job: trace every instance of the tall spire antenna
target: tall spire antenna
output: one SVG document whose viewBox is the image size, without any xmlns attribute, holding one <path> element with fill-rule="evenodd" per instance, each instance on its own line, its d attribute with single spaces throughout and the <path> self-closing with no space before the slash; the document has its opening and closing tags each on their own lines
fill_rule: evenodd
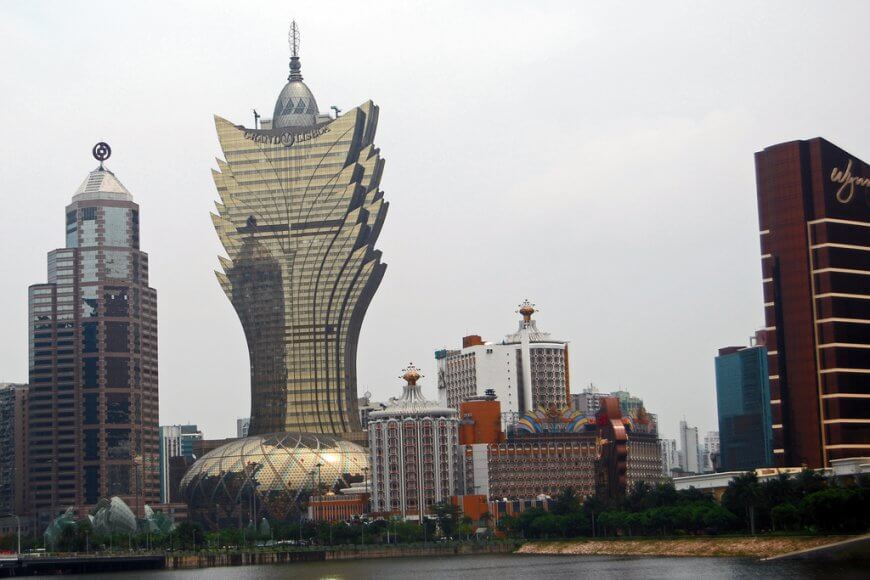
<svg viewBox="0 0 870 580">
<path fill-rule="evenodd" d="M 292 57 L 298 57 L 300 36 L 298 28 L 294 18 L 291 22 L 290 31 L 289 29 L 288 38 Z"/>
<path fill-rule="evenodd" d="M 299 50 L 300 36 L 299 29 L 294 19 L 292 20 L 288 34 L 288 42 L 291 50 L 290 67 L 290 73 L 288 80 L 293 81 L 295 80 L 302 81 L 301 68 L 301 64 L 299 58 Z"/>
</svg>

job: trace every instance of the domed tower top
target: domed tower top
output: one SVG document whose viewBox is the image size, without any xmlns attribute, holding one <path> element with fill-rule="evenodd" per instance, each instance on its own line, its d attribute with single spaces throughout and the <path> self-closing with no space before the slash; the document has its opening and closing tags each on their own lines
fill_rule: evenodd
<svg viewBox="0 0 870 580">
<path fill-rule="evenodd" d="M 295 20 L 292 20 L 288 37 L 291 52 L 288 81 L 280 93 L 276 103 L 273 115 L 272 127 L 276 129 L 297 127 L 301 128 L 314 126 L 319 112 L 315 98 L 303 80 L 301 73 L 301 63 L 299 57 L 299 43 L 300 35 Z"/>
<path fill-rule="evenodd" d="M 522 315 L 524 323 L 529 323 L 531 320 L 531 316 L 536 312 L 535 305 L 531 303 L 528 299 L 525 299 L 523 303 L 519 307 L 518 313 Z"/>
</svg>

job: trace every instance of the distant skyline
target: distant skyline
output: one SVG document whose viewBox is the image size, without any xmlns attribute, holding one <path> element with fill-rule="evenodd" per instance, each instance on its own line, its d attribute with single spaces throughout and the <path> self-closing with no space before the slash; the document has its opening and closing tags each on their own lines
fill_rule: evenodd
<svg viewBox="0 0 870 580">
<path fill-rule="evenodd" d="M 2 253 L 0 257 L 0 382 L 27 381 L 27 285 L 45 278 L 45 255 L 63 244 L 64 207 L 96 162 L 89 153 L 97 141 L 108 141 L 114 152 L 107 164 L 142 206 L 142 245 L 150 255 L 150 283 L 159 293 L 160 424 L 196 423 L 208 439 L 235 435 L 235 418 L 249 416 L 249 361 L 243 331 L 213 274 L 222 251 L 209 217 L 217 197 L 210 177 L 220 153 L 212 115 L 251 126 L 254 108 L 268 117 L 287 76 L 287 31 L 291 17 L 300 23 L 305 80 L 325 112 L 333 104 L 345 111 L 371 99 L 381 108 L 377 143 L 387 161 L 382 186 L 391 212 L 378 242 L 388 271 L 363 323 L 358 362 L 359 389 L 382 401 L 401 392 L 400 370 L 411 360 L 422 369 L 424 395 L 436 399 L 435 349 L 459 347 L 466 333 L 496 341 L 517 328 L 517 305 L 527 297 L 539 307 L 539 328 L 569 342 L 573 393 L 592 382 L 602 391 L 627 388 L 659 416 L 662 437 L 676 438 L 682 416 L 702 433 L 716 429 L 714 358 L 720 346 L 745 344 L 764 323 L 753 153 L 773 143 L 822 136 L 860 158 L 870 156 L 864 109 L 869 80 L 862 74 L 870 6 L 860 2 L 718 3 L 498 3 L 206 2 L 55 2 L 0 3 L 0 49 L 5 55 L 0 160 Z"/>
</svg>

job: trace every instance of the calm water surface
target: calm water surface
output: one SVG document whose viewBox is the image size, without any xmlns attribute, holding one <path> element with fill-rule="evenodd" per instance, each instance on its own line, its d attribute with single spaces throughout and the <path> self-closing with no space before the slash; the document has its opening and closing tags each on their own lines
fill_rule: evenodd
<svg viewBox="0 0 870 580">
<path fill-rule="evenodd" d="M 840 580 L 855 578 L 870 579 L 870 571 L 861 564 L 851 565 L 788 562 L 778 563 L 764 563 L 749 559 L 727 558 L 644 558 L 581 556 L 517 555 L 513 554 L 426 558 L 407 558 L 286 564 L 282 565 L 213 568 L 179 571 L 157 571 L 85 575 L 74 578 L 92 578 L 102 580 L 130 580 L 137 578 L 152 580 L 275 580 L 282 579 L 305 580 L 398 579 L 423 580 L 447 578 L 459 580 L 491 578 L 502 580 L 531 580 L 565 578 L 678 579 L 687 578 L 833 578 Z"/>
</svg>

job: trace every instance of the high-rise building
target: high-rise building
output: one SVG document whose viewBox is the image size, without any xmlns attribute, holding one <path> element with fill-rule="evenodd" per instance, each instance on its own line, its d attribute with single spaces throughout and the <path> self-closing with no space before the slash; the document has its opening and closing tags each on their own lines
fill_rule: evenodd
<svg viewBox="0 0 870 580">
<path fill-rule="evenodd" d="M 250 427 L 250 417 L 244 418 L 238 418 L 236 422 L 237 424 L 237 438 L 244 438 L 248 436 Z"/>
<path fill-rule="evenodd" d="M 371 412 L 386 409 L 386 404 L 372 400 L 371 392 L 366 392 L 363 396 L 358 399 L 358 409 L 361 427 L 365 430 L 367 427 L 369 420 L 369 416 Z"/>
<path fill-rule="evenodd" d="M 552 339 L 550 334 L 539 330 L 532 316 L 537 310 L 527 300 L 518 308 L 521 315 L 517 332 L 507 335 L 501 343 L 484 342 L 479 335 L 465 336 L 462 349 L 450 351 L 443 349 L 435 353 L 438 375 L 439 400 L 441 404 L 458 410 L 462 401 L 469 397 L 482 396 L 490 389 L 494 390 L 502 406 L 503 424 L 511 424 L 524 414 L 540 407 L 561 409 L 570 405 L 568 358 L 568 343 Z"/>
<path fill-rule="evenodd" d="M 591 382 L 588 387 L 584 388 L 580 393 L 575 393 L 571 395 L 572 404 L 575 409 L 588 416 L 593 416 L 597 414 L 600 408 L 600 399 L 607 395 L 602 393 Z"/>
<path fill-rule="evenodd" d="M 148 255 L 140 250 L 139 208 L 128 191 L 102 161 L 108 157 L 109 147 L 101 143 L 94 148 L 94 155 L 102 162 L 80 185 L 66 209 L 66 247 L 48 253 L 48 281 L 29 288 L 29 475 L 30 503 L 33 514 L 41 518 L 70 506 L 94 505 L 102 497 L 118 496 L 141 515 L 145 504 L 159 501 L 158 456 L 158 396 L 156 291 L 148 286 Z"/>
<path fill-rule="evenodd" d="M 220 258 L 223 271 L 216 275 L 242 322 L 250 357 L 252 409 L 249 436 L 283 432 L 326 434 L 361 433 L 357 404 L 356 360 L 358 339 L 363 318 L 386 269 L 375 246 L 388 209 L 379 186 L 384 164 L 374 140 L 380 109 L 369 101 L 335 118 L 320 113 L 315 98 L 303 80 L 298 52 L 298 31 L 293 23 L 290 75 L 275 104 L 273 118 L 247 128 L 216 116 L 216 129 L 224 156 L 213 176 L 220 197 L 213 223 L 229 259 Z"/>
<path fill-rule="evenodd" d="M 683 472 L 697 474 L 701 473 L 701 469 L 700 465 L 701 459 L 698 432 L 698 427 L 689 427 L 684 419 L 680 424 L 680 467 Z"/>
<path fill-rule="evenodd" d="M 27 455 L 27 408 L 28 386 L 22 384 L 0 383 L 0 514 L 12 514 L 23 515 L 27 509 Z"/>
<path fill-rule="evenodd" d="M 170 495 L 171 484 L 171 475 L 170 460 L 174 457 L 184 457 L 191 460 L 195 459 L 194 446 L 195 442 L 202 441 L 203 435 L 196 425 L 171 425 L 160 427 L 160 449 L 159 470 L 161 503 L 167 503 L 180 499 Z"/>
<path fill-rule="evenodd" d="M 745 347 L 736 346 L 721 348 L 715 360 L 719 437 L 719 460 L 722 471 L 751 470 L 772 465 L 772 439 L 770 395 L 768 377 L 768 353 L 764 345 Z"/>
<path fill-rule="evenodd" d="M 418 520 L 429 512 L 434 504 L 444 502 L 457 493 L 460 476 L 458 457 L 459 420 L 457 411 L 428 400 L 423 395 L 418 381 L 422 375 L 410 364 L 403 377 L 406 382 L 402 396 L 388 404 L 385 410 L 370 412 L 368 430 L 370 453 L 372 493 L 372 512 L 399 514 L 404 518 Z"/>
<path fill-rule="evenodd" d="M 719 432 L 715 431 L 708 431 L 704 438 L 703 457 L 703 461 L 701 467 L 703 473 L 712 473 L 716 471 L 717 467 L 720 463 L 719 457 L 720 453 L 720 441 Z"/>
<path fill-rule="evenodd" d="M 829 467 L 830 460 L 869 455 L 870 446 L 870 310 L 870 166 L 822 138 L 777 144 L 755 154 L 767 346 L 773 433 L 773 455 L 776 466 Z"/>
<path fill-rule="evenodd" d="M 660 439 L 662 471 L 663 475 L 667 477 L 672 477 L 674 469 L 680 469 L 680 455 L 677 448 L 677 441 L 674 439 Z"/>
</svg>

